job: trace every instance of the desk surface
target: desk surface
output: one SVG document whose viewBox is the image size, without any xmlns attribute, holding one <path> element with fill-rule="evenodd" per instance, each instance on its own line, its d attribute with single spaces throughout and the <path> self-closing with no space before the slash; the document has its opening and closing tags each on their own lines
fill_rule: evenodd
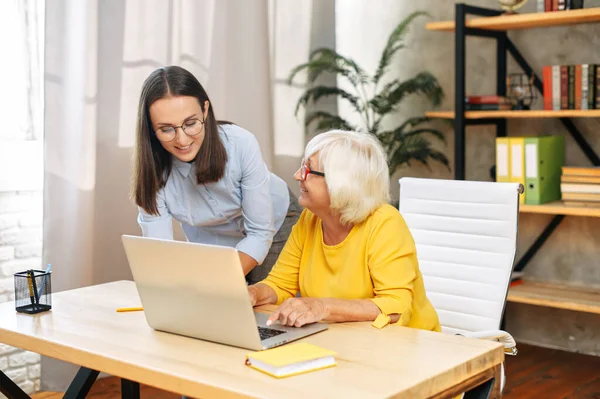
<svg viewBox="0 0 600 399">
<path fill-rule="evenodd" d="M 17 313 L 12 302 L 0 305 L 0 342 L 159 388 L 199 398 L 281 397 L 304 398 L 342 397 L 347 398 L 413 397 L 427 398 L 502 362 L 504 358 L 502 346 L 497 343 L 395 326 L 377 330 L 368 323 L 348 323 L 332 324 L 328 330 L 303 340 L 337 352 L 338 367 L 278 380 L 251 369 L 244 364 L 246 350 L 155 331 L 147 325 L 143 312 L 116 313 L 116 307 L 140 306 L 140 300 L 133 282 L 121 281 L 53 294 L 53 311 L 34 315 Z"/>
</svg>

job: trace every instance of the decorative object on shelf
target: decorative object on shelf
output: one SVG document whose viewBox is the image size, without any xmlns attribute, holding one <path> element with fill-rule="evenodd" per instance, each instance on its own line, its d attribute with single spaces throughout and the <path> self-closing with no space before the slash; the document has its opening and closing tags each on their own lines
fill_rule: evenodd
<svg viewBox="0 0 600 399">
<path fill-rule="evenodd" d="M 506 10 L 505 14 L 515 14 L 517 9 L 521 8 L 527 1 L 528 0 L 498 0 L 499 3 L 502 9 Z"/>
<path fill-rule="evenodd" d="M 437 79 L 429 71 L 423 71 L 405 80 L 387 75 L 392 60 L 398 51 L 407 46 L 406 37 L 410 25 L 416 17 L 429 15 L 423 12 L 414 12 L 398 24 L 390 35 L 381 55 L 377 69 L 373 75 L 369 74 L 353 60 L 340 54 L 329 48 L 321 48 L 314 51 L 307 62 L 295 67 L 291 72 L 287 82 L 291 84 L 299 72 L 306 73 L 307 89 L 297 102 L 296 114 L 301 107 L 306 108 L 327 97 L 337 97 L 351 105 L 354 113 L 352 120 L 320 110 L 308 111 L 305 117 L 305 127 L 315 123 L 317 133 L 332 129 L 340 129 L 360 131 L 371 134 L 377 137 L 387 152 L 390 175 L 403 166 L 416 162 L 427 166 L 430 161 L 440 162 L 450 170 L 449 161 L 445 154 L 432 145 L 428 135 L 445 143 L 445 138 L 442 132 L 426 124 L 431 120 L 425 116 L 413 116 L 396 125 L 383 124 L 383 120 L 399 110 L 403 101 L 413 94 L 420 94 L 433 105 L 438 106 L 445 95 Z M 320 85 L 315 83 L 322 73 L 332 73 L 348 82 L 345 88 Z"/>
<path fill-rule="evenodd" d="M 537 97 L 536 92 L 533 88 L 534 82 L 534 74 L 530 77 L 523 73 L 510 73 L 507 77 L 507 97 L 513 106 L 513 110 L 530 110 Z"/>
</svg>

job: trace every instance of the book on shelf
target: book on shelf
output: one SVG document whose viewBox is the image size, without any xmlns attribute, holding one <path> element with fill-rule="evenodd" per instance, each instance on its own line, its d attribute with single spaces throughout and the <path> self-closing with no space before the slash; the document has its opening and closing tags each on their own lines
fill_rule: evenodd
<svg viewBox="0 0 600 399">
<path fill-rule="evenodd" d="M 561 185 L 561 194 L 562 200 L 565 206 L 576 207 L 600 207 L 600 167 L 581 167 L 565 166 L 562 168 Z"/>
<path fill-rule="evenodd" d="M 566 192 L 568 193 L 562 193 L 562 200 L 565 201 L 574 201 L 595 202 L 600 202 L 600 194 L 594 193 L 572 193 Z"/>
<path fill-rule="evenodd" d="M 508 104 L 509 102 L 507 98 L 503 96 L 495 95 L 469 95 L 465 97 L 465 103 L 468 104 Z"/>
<path fill-rule="evenodd" d="M 466 104 L 465 106 L 465 110 L 470 111 L 481 111 L 502 110 L 512 110 L 512 105 L 510 104 Z"/>
<path fill-rule="evenodd" d="M 589 167 L 567 166 L 563 166 L 562 171 L 562 176 L 581 176 L 600 177 L 600 166 L 594 167 Z"/>
<path fill-rule="evenodd" d="M 600 176 L 590 176 L 568 175 L 564 175 L 564 173 L 561 177 L 561 183 L 583 183 L 600 184 Z"/>
<path fill-rule="evenodd" d="M 465 110 L 471 111 L 480 110 L 480 111 L 487 110 L 512 110 L 512 105 L 505 96 L 491 95 L 471 95 L 465 97 Z"/>
<path fill-rule="evenodd" d="M 579 110 L 600 109 L 600 69 L 597 64 L 580 64 L 576 65 L 547 65 L 542 68 L 543 96 L 543 105 L 545 110 L 563 110 L 570 109 Z"/>
<path fill-rule="evenodd" d="M 564 11 L 571 10 L 580 9 L 584 8 L 584 0 L 537 0 L 537 12 L 545 12 Z"/>
<path fill-rule="evenodd" d="M 562 193 L 579 193 L 596 194 L 600 194 L 600 184 L 588 184 L 566 183 L 561 183 L 561 189 Z"/>
</svg>

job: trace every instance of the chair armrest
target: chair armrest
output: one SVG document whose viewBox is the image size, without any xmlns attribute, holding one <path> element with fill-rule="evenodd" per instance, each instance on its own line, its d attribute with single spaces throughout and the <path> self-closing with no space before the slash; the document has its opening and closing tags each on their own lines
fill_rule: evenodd
<svg viewBox="0 0 600 399">
<path fill-rule="evenodd" d="M 489 331 L 467 332 L 457 334 L 467 337 L 471 338 L 484 339 L 499 342 L 503 344 L 505 349 L 504 350 L 505 354 L 512 355 L 516 355 L 518 352 L 514 338 L 507 332 L 502 330 L 491 330 Z"/>
</svg>

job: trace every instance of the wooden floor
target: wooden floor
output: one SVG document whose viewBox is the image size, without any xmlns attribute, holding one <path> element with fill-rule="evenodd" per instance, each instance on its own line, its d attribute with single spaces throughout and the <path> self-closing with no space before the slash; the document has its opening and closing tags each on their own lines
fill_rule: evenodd
<svg viewBox="0 0 600 399">
<path fill-rule="evenodd" d="M 567 399 L 600 399 L 600 357 L 590 356 L 520 344 L 518 344 L 518 356 L 506 356 L 506 362 L 507 384 L 505 388 L 503 398 L 512 399 L 530 398 Z"/>
<path fill-rule="evenodd" d="M 502 398 L 509 399 L 529 399 L 533 398 L 556 399 L 600 399 L 600 357 L 589 356 L 519 344 L 519 353 L 516 357 L 506 356 L 506 362 L 507 384 Z M 116 378 L 112 377 L 99 380 L 93 386 L 88 398 L 95 399 L 115 399 L 120 398 L 120 381 Z M 141 399 L 178 399 L 182 396 L 145 386 L 141 386 Z M 32 396 L 36 399 L 62 399 L 62 393 L 40 393 Z"/>
</svg>

